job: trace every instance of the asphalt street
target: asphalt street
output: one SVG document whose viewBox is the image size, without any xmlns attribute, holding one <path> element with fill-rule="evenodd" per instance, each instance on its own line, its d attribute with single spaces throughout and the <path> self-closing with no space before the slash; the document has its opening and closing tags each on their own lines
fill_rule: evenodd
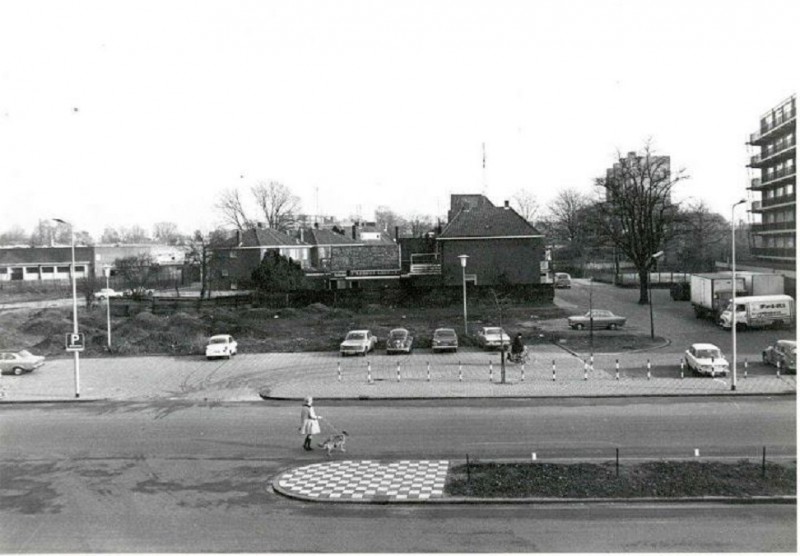
<svg viewBox="0 0 800 556">
<path fill-rule="evenodd" d="M 3 451 L 0 549 L 4 552 L 265 552 L 276 551 L 371 552 L 660 551 L 793 551 L 796 547 L 796 507 L 792 505 L 649 504 L 464 506 L 433 507 L 329 506 L 283 498 L 269 489 L 270 479 L 284 469 L 325 459 L 319 451 L 304 453 L 297 431 L 299 407 L 293 402 L 207 404 L 158 400 L 151 402 L 97 402 L 89 404 L 29 404 L 0 406 Z M 624 461 L 666 457 L 706 457 L 758 460 L 765 444 L 770 457 L 781 459 L 795 453 L 794 399 L 761 397 L 748 399 L 641 399 L 582 402 L 568 399 L 531 403 L 521 401 L 379 402 L 335 402 L 317 407 L 320 414 L 351 432 L 347 458 L 368 459 L 489 457 L 527 460 L 535 450 L 540 461 L 611 459 L 617 446 Z"/>
</svg>

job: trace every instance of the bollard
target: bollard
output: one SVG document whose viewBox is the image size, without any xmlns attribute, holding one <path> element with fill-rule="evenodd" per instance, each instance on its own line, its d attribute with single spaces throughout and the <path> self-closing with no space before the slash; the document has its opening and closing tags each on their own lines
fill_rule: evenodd
<svg viewBox="0 0 800 556">
<path fill-rule="evenodd" d="M 462 365 L 460 361 L 459 362 L 459 373 L 458 378 L 459 382 L 463 381 Z"/>
<path fill-rule="evenodd" d="M 521 382 L 524 382 L 525 378 L 525 364 L 523 363 L 521 367 Z"/>
<path fill-rule="evenodd" d="M 748 362 L 746 358 L 745 357 L 744 364 L 744 379 L 748 378 L 747 377 Z"/>
<path fill-rule="evenodd" d="M 778 378 L 780 378 L 781 374 L 781 363 L 783 363 L 779 360 L 777 363 L 777 367 L 776 376 Z"/>
<path fill-rule="evenodd" d="M 430 368 L 430 364 L 431 363 L 427 362 L 427 381 L 430 382 L 431 378 Z"/>
<path fill-rule="evenodd" d="M 647 380 L 650 380 L 651 378 L 651 363 L 649 359 L 647 361 Z"/>
<path fill-rule="evenodd" d="M 594 370 L 594 358 L 593 354 L 590 354 L 590 365 L 589 369 L 592 373 Z"/>
<path fill-rule="evenodd" d="M 713 356 L 711 359 L 711 375 L 712 379 L 715 378 L 715 369 L 714 365 L 715 359 Z"/>
<path fill-rule="evenodd" d="M 685 364 L 685 360 L 682 358 L 680 362 L 681 375 L 680 375 L 682 380 L 684 377 Z"/>
<path fill-rule="evenodd" d="M 493 368 L 491 360 L 489 363 L 489 381 L 492 382 L 493 382 Z"/>
<path fill-rule="evenodd" d="M 337 363 L 337 373 L 338 381 L 340 382 L 342 381 L 341 364 L 339 363 Z"/>
<path fill-rule="evenodd" d="M 552 381 L 556 381 L 556 363 L 554 359 L 552 362 Z"/>
<path fill-rule="evenodd" d="M 619 381 L 620 377 L 619 365 L 619 361 L 617 358 L 615 365 L 615 380 Z"/>
<path fill-rule="evenodd" d="M 371 370 L 371 363 L 368 362 L 367 367 L 367 377 L 368 383 L 372 384 L 373 380 L 372 381 Z"/>
<path fill-rule="evenodd" d="M 588 365 L 587 361 L 584 361 L 584 379 L 585 381 L 588 380 Z"/>
<path fill-rule="evenodd" d="M 400 382 L 400 364 L 401 363 L 397 362 L 396 373 L 396 378 L 397 382 Z"/>
</svg>

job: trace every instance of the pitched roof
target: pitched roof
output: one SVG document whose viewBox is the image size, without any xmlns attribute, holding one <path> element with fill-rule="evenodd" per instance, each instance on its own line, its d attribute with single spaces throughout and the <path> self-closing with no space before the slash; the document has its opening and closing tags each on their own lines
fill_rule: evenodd
<svg viewBox="0 0 800 556">
<path fill-rule="evenodd" d="M 447 239 L 473 237 L 497 237 L 542 236 L 540 232 L 523 218 L 512 208 L 489 206 L 484 206 L 467 210 L 460 210 L 444 229 L 438 238 Z"/>
<path fill-rule="evenodd" d="M 71 264 L 71 247 L 14 247 L 12 248 L 0 248 L 0 264 L 4 265 L 25 264 Z M 75 246 L 75 253 L 76 263 L 85 264 L 86 260 L 90 262 L 94 259 L 94 247 Z"/>
<path fill-rule="evenodd" d="M 297 246 L 307 246 L 310 244 L 276 230 L 267 228 L 252 228 L 241 233 L 241 244 L 237 240 L 237 236 L 230 238 L 223 242 L 222 246 L 227 248 L 244 247 L 274 247 Z"/>
<path fill-rule="evenodd" d="M 333 231 L 331 230 L 311 228 L 313 229 L 306 229 L 303 231 L 303 235 L 305 242 L 314 245 L 348 245 L 357 244 L 357 242 L 351 238 Z"/>
</svg>

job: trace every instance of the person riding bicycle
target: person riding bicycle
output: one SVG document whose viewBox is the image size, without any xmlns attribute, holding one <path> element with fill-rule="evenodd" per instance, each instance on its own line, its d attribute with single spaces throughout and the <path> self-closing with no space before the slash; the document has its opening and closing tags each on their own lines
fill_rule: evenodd
<svg viewBox="0 0 800 556">
<path fill-rule="evenodd" d="M 523 341 L 521 333 L 517 333 L 512 342 L 511 350 L 508 356 L 509 360 L 522 358 L 525 352 L 526 352 L 526 348 Z"/>
</svg>

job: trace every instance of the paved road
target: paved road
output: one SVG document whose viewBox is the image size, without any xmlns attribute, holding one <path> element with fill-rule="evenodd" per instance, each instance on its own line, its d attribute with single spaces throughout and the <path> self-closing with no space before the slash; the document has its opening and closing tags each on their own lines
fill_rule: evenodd
<svg viewBox="0 0 800 556">
<path fill-rule="evenodd" d="M 287 468 L 323 460 L 321 452 L 304 453 L 296 433 L 298 406 L 290 402 L 192 403 L 160 400 L 151 402 L 100 402 L 89 404 L 33 404 L 0 406 L 3 453 L 0 463 L 0 552 L 269 552 L 273 551 L 334 552 L 507 552 L 794 551 L 796 547 L 796 506 L 683 505 L 677 508 L 666 504 L 625 505 L 404 507 L 315 505 L 285 498 L 269 491 L 270 478 Z M 738 399 L 600 400 L 483 401 L 417 402 L 334 402 L 320 405 L 318 412 L 351 431 L 348 458 L 387 460 L 421 458 L 505 457 L 526 460 L 535 449 L 541 462 L 553 458 L 609 459 L 613 447 L 621 446 L 622 458 L 692 455 L 698 445 L 702 457 L 758 457 L 764 443 L 770 456 L 795 452 L 794 400 L 759 398 Z"/>
</svg>

